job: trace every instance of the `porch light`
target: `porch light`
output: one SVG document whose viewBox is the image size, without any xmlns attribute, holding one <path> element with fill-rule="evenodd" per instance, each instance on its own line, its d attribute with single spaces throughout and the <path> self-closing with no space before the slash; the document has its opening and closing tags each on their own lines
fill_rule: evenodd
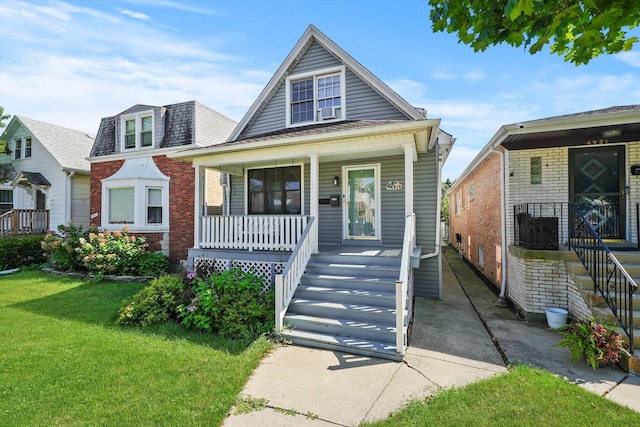
<svg viewBox="0 0 640 427">
<path fill-rule="evenodd" d="M 621 134 L 621 130 L 619 128 L 617 129 L 613 129 L 607 130 L 602 132 L 602 136 L 605 138 L 610 138 L 619 136 Z"/>
<path fill-rule="evenodd" d="M 335 176 L 333 179 L 333 186 L 335 187 L 339 186 L 339 182 L 340 180 L 338 176 Z"/>
</svg>

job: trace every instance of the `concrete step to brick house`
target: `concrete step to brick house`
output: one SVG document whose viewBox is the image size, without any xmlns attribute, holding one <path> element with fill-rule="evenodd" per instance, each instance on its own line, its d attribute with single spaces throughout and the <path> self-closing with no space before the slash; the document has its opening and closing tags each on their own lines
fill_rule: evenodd
<svg viewBox="0 0 640 427">
<path fill-rule="evenodd" d="M 392 257 L 337 255 L 313 255 L 290 304 L 284 320 L 285 329 L 282 333 L 283 337 L 297 344 L 395 360 L 401 359 L 396 350 L 396 336 L 395 281 L 399 277 L 400 257 Z"/>
</svg>

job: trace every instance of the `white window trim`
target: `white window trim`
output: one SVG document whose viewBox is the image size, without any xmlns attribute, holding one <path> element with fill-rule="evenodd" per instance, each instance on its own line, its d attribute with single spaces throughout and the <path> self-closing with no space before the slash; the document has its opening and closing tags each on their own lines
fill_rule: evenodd
<svg viewBox="0 0 640 427">
<path fill-rule="evenodd" d="M 154 149 L 155 145 L 155 117 L 153 109 L 132 114 L 124 115 L 120 117 L 120 149 L 122 153 L 129 152 Z M 141 140 L 140 136 L 142 128 L 142 118 L 151 116 L 152 122 L 152 144 L 144 148 L 141 144 Z M 135 148 L 125 148 L 126 142 L 126 122 L 131 119 L 135 119 Z"/>
<path fill-rule="evenodd" d="M 120 229 L 126 226 L 132 232 L 149 231 L 158 232 L 169 231 L 169 179 L 164 180 L 139 178 L 131 178 L 127 179 L 102 181 L 101 229 L 113 230 Z M 109 223 L 109 190 L 118 188 L 134 188 L 134 222 L 129 224 Z M 162 189 L 162 223 L 147 223 L 147 188 Z"/>
<path fill-rule="evenodd" d="M 344 121 L 346 117 L 346 70 L 345 66 L 338 66 L 317 70 L 310 72 L 286 76 L 286 93 L 285 97 L 286 107 L 286 127 L 289 128 L 304 126 L 320 123 L 328 123 L 340 121 Z M 317 78 L 325 76 L 329 74 L 336 74 L 340 73 L 340 92 L 341 104 L 339 108 L 341 114 L 334 119 L 318 120 L 317 95 Z M 291 123 L 291 83 L 298 80 L 310 79 L 313 76 L 314 84 L 313 92 L 314 112 L 314 120 L 297 123 Z"/>
<path fill-rule="evenodd" d="M 165 210 L 168 205 L 168 198 L 167 200 L 167 204 L 165 204 L 164 196 L 166 192 L 164 188 L 155 186 L 145 186 L 145 199 L 146 199 L 144 208 L 145 212 L 145 226 L 156 226 L 163 223 L 166 218 Z M 162 223 L 150 223 L 148 216 L 148 207 L 159 207 L 155 205 L 151 206 L 149 200 L 149 189 L 162 190 L 162 201 L 160 206 L 162 215 Z"/>
<path fill-rule="evenodd" d="M 244 214 L 249 215 L 248 211 L 249 197 L 249 184 L 248 180 L 250 170 L 256 170 L 272 168 L 285 167 L 298 166 L 300 167 L 301 181 L 301 211 L 299 215 L 305 215 L 305 174 L 304 163 L 300 162 L 301 163 L 293 163 L 284 165 L 280 165 L 266 164 L 265 165 L 248 168 L 245 170 L 244 177 Z M 277 215 L 285 215 L 290 216 L 290 214 L 274 214 Z"/>
<path fill-rule="evenodd" d="M 454 209 L 454 214 L 455 216 L 459 216 L 460 215 L 460 211 L 461 199 L 460 191 L 456 192 L 455 191 L 454 200 L 455 198 L 454 204 L 455 202 Z"/>
</svg>

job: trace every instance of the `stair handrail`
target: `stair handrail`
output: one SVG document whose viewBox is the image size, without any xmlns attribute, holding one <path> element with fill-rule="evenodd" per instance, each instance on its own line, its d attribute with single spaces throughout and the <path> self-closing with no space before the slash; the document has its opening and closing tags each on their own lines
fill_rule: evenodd
<svg viewBox="0 0 640 427">
<path fill-rule="evenodd" d="M 589 274 L 594 284 L 594 293 L 598 293 L 602 296 L 615 317 L 618 324 L 629 338 L 631 352 L 633 352 L 634 335 L 633 326 L 633 294 L 638 290 L 638 285 L 615 256 L 580 210 L 574 208 L 578 220 L 575 226 L 574 238 L 570 240 L 570 245 Z"/>
<path fill-rule="evenodd" d="M 13 229 L 12 227 L 12 223 L 11 219 L 13 215 L 14 210 L 10 210 L 2 214 L 0 214 L 0 236 L 3 236 L 7 234 L 11 234 Z"/>
<path fill-rule="evenodd" d="M 403 242 L 401 264 L 399 277 L 395 284 L 396 292 L 396 352 L 401 355 L 405 354 L 407 345 L 406 338 L 405 312 L 407 308 L 407 299 L 409 282 L 412 270 L 411 265 L 411 259 L 415 246 L 416 241 L 415 212 L 405 217 L 405 226 Z"/>
<path fill-rule="evenodd" d="M 312 226 L 316 218 L 311 217 L 305 228 L 287 262 L 282 272 L 275 275 L 275 333 L 281 333 L 283 326 L 284 317 L 294 294 L 297 288 L 317 241 L 317 228 Z"/>
</svg>

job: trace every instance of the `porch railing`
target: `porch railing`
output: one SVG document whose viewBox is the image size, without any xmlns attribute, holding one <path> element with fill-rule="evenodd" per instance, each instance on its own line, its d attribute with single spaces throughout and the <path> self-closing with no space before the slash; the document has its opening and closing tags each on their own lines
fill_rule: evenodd
<svg viewBox="0 0 640 427">
<path fill-rule="evenodd" d="M 569 220 L 571 212 L 571 207 L 569 203 L 525 203 L 514 206 L 514 240 L 515 245 L 531 249 L 536 249 L 557 250 L 560 244 L 569 240 Z"/>
<path fill-rule="evenodd" d="M 306 226 L 291 255 L 281 274 L 276 274 L 275 279 L 275 317 L 275 329 L 276 333 L 281 333 L 283 326 L 283 320 L 289 305 L 296 290 L 318 239 L 317 232 L 317 228 L 312 226 L 315 218 L 311 217 Z"/>
<path fill-rule="evenodd" d="M 0 237 L 39 233 L 45 233 L 49 230 L 50 220 L 50 215 L 48 210 L 40 209 L 13 209 L 0 215 Z"/>
<path fill-rule="evenodd" d="M 201 218 L 200 248 L 255 250 L 268 250 L 291 251 L 295 248 L 309 222 L 309 217 L 305 216 L 281 215 L 250 215 L 246 216 L 205 216 Z"/>
<path fill-rule="evenodd" d="M 639 288 L 633 279 L 602 240 L 590 220 L 581 212 L 576 210 L 577 222 L 573 238 L 569 240 L 571 246 L 588 272 L 594 283 L 594 293 L 599 293 L 604 299 L 615 317 L 617 322 L 629 338 L 629 342 L 633 344 L 633 295 Z"/>
<path fill-rule="evenodd" d="M 408 324 L 407 301 L 408 291 L 412 277 L 411 257 L 414 251 L 416 240 L 415 213 L 406 216 L 405 225 L 405 229 L 403 241 L 402 256 L 399 278 L 396 282 L 395 286 L 396 290 L 396 350 L 398 354 L 404 355 L 406 350 L 407 341 L 406 340 Z"/>
</svg>

